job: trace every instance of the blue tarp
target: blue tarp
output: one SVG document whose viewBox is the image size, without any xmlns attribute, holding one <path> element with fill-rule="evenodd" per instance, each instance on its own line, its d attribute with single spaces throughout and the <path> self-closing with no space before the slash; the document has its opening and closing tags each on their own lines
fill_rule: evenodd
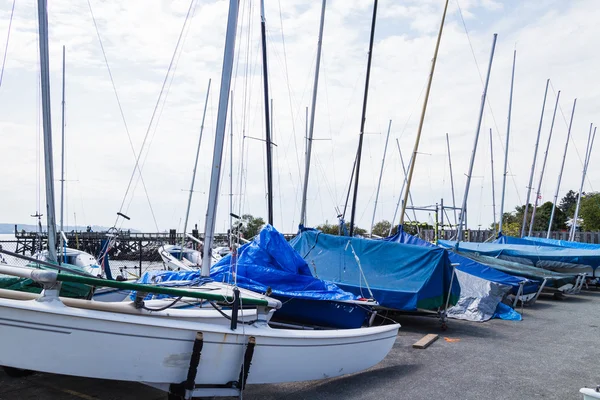
<svg viewBox="0 0 600 400">
<path fill-rule="evenodd" d="M 510 236 L 504 235 L 500 233 L 497 239 L 495 239 L 492 243 L 504 244 L 527 245 L 531 246 L 531 245 L 535 246 L 546 247 L 559 247 L 550 243 L 534 241 L 529 238 L 521 238 Z"/>
<path fill-rule="evenodd" d="M 329 235 L 316 230 L 300 227 L 300 233 L 289 243 L 314 268 L 316 275 L 358 295 L 368 296 L 367 285 L 361 273 L 361 268 L 375 299 L 382 306 L 404 311 L 415 311 L 419 309 L 435 310 L 444 305 L 448 292 L 452 275 L 452 268 L 447 252 L 441 249 L 353 237 Z M 460 294 L 460 287 L 456 278 L 452 286 L 451 306 L 455 304 Z M 358 260 L 353 256 L 355 251 Z"/>
<path fill-rule="evenodd" d="M 537 245 L 541 245 L 545 244 L 560 247 L 568 248 L 579 249 L 600 250 L 600 244 L 596 244 L 575 242 L 562 240 L 551 239 L 532 237 L 526 237 L 525 239 L 536 244 Z"/>
<path fill-rule="evenodd" d="M 449 257 L 451 262 L 460 264 L 456 268 L 461 271 L 478 277 L 493 282 L 511 286 L 511 293 L 515 294 L 518 292 L 520 283 L 524 281 L 528 281 L 524 286 L 524 294 L 536 292 L 539 287 L 539 283 L 527 279 L 523 277 L 507 274 L 498 270 L 455 253 L 449 250 Z M 411 235 L 407 233 L 400 227 L 396 234 L 383 240 L 388 241 L 422 246 L 437 247 L 433 244 L 422 239 Z"/>
<path fill-rule="evenodd" d="M 472 252 L 487 256 L 499 258 L 510 261 L 529 262 L 531 265 L 548 269 L 560 269 L 566 272 L 570 269 L 589 266 L 594 270 L 600 265 L 600 251 L 593 250 L 564 248 L 544 246 L 537 246 L 518 244 L 480 243 L 460 242 L 458 249 L 461 252 Z M 446 248 L 456 248 L 456 241 L 450 241 L 440 240 L 439 245 Z"/>
<path fill-rule="evenodd" d="M 341 289 L 334 284 L 324 281 L 313 276 L 307 263 L 290 245 L 280 233 L 270 225 L 266 225 L 252 242 L 243 245 L 238 250 L 236 266 L 237 270 L 237 286 L 264 294 L 269 286 L 274 294 L 302 299 L 329 300 L 354 300 L 358 297 Z M 211 267 L 211 277 L 216 281 L 233 283 L 231 255 L 228 255 Z"/>
</svg>

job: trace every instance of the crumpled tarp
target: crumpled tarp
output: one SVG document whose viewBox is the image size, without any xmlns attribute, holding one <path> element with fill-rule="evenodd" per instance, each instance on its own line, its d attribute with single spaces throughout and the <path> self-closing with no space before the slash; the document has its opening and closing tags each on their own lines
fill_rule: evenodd
<svg viewBox="0 0 600 400">
<path fill-rule="evenodd" d="M 199 286 L 206 282 L 210 282 L 213 280 L 209 277 L 201 277 L 201 270 L 168 271 L 170 270 L 151 270 L 143 273 L 141 277 L 135 282 L 141 284 L 150 284 L 165 287 L 182 287 Z M 145 300 L 168 298 L 174 297 L 170 295 L 149 293 L 144 299 Z M 130 296 L 131 300 L 135 300 L 137 291 L 131 291 Z"/>
<path fill-rule="evenodd" d="M 447 252 L 441 249 L 353 237 L 329 235 L 316 230 L 300 227 L 300 233 L 289 243 L 314 269 L 316 275 L 360 296 L 369 296 L 368 286 L 381 306 L 404 311 L 435 310 L 445 305 L 453 270 Z M 460 295 L 460 287 L 456 278 L 451 287 L 450 305 L 455 305 Z M 361 267 L 366 281 L 361 273 Z M 356 253 L 357 260 L 352 252 Z"/>
<path fill-rule="evenodd" d="M 321 300 L 356 300 L 358 296 L 343 290 L 334 284 L 317 278 L 313 276 L 306 261 L 291 247 L 282 234 L 270 225 L 266 225 L 252 242 L 245 244 L 238 249 L 237 259 L 235 267 L 237 271 L 237 286 L 260 293 L 265 293 L 270 287 L 273 294 L 298 298 Z M 231 255 L 227 255 L 211 267 L 211 276 L 215 281 L 228 282 L 234 283 Z"/>
<path fill-rule="evenodd" d="M 511 286 L 501 284 L 487 280 L 481 278 L 456 269 L 456 276 L 460 284 L 461 290 L 461 295 L 457 304 L 447 310 L 447 316 L 451 318 L 473 321 L 484 322 L 494 317 L 499 303 L 501 303 L 507 293 L 511 290 Z M 504 314 L 499 314 L 500 318 Z"/>
</svg>

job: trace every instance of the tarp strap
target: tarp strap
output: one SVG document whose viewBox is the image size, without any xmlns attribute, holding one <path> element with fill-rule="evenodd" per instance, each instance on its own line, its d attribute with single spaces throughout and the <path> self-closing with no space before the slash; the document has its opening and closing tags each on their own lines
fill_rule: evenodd
<svg viewBox="0 0 600 400">
<path fill-rule="evenodd" d="M 362 279 L 364 279 L 366 287 L 369 292 L 371 299 L 374 299 L 374 296 L 370 288 L 367 280 L 363 270 L 361 264 L 360 260 L 355 251 L 353 246 L 352 245 L 351 240 L 348 240 L 345 250 L 347 250 L 348 246 L 350 246 L 351 250 L 356 261 L 358 265 L 361 275 Z"/>
</svg>

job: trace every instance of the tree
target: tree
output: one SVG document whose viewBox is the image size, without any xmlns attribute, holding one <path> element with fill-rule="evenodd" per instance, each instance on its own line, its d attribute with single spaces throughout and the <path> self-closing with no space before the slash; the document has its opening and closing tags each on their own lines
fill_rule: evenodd
<svg viewBox="0 0 600 400">
<path fill-rule="evenodd" d="M 563 198 L 562 198 L 558 207 L 567 215 L 570 216 L 574 215 L 574 213 L 578 197 L 578 193 L 570 189 Z M 585 193 L 582 193 L 582 199 L 584 195 L 585 197 Z"/>
<path fill-rule="evenodd" d="M 540 206 L 536 210 L 536 218 L 534 224 L 533 231 L 547 231 L 553 206 L 552 202 L 548 201 Z M 555 212 L 551 228 L 552 231 L 556 231 L 566 229 L 566 224 L 567 218 L 565 213 L 558 207 L 554 207 Z"/>
<path fill-rule="evenodd" d="M 383 237 L 387 237 L 390 231 L 391 224 L 388 220 L 383 220 L 378 222 L 373 226 L 372 233 L 373 234 L 377 236 Z M 392 230 L 392 234 L 395 234 L 397 230 L 397 226 Z"/>
<path fill-rule="evenodd" d="M 249 239 L 257 235 L 265 224 L 265 221 L 260 217 L 256 218 L 250 214 L 244 214 L 241 218 L 241 227 L 238 227 L 244 238 Z M 234 233 L 239 230 L 234 228 Z"/>
<path fill-rule="evenodd" d="M 600 230 L 600 193 L 596 192 L 582 196 L 579 215 L 583 220 L 582 227 L 584 231 L 591 231 Z"/>
<path fill-rule="evenodd" d="M 340 235 L 339 229 L 339 225 L 329 224 L 327 220 L 324 224 L 317 226 L 317 229 L 327 234 L 336 235 Z M 355 236 L 365 236 L 367 233 L 367 231 L 355 225 L 354 232 Z M 349 223 L 347 221 L 344 226 L 349 233 Z"/>
</svg>

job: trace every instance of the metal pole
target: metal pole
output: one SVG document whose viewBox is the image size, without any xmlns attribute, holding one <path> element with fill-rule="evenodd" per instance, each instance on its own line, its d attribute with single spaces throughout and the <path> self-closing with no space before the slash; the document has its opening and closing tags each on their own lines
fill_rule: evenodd
<svg viewBox="0 0 600 400">
<path fill-rule="evenodd" d="M 490 148 L 491 164 L 492 196 L 493 217 L 494 231 L 496 230 L 496 226 L 497 222 L 496 217 L 495 191 L 494 169 L 493 150 L 492 130 L 490 127 Z"/>
<path fill-rule="evenodd" d="M 266 33 L 264 5 L 264 0 L 260 0 L 261 12 L 261 27 L 262 49 L 263 77 L 265 124 L 266 133 L 267 183 L 267 195 L 268 217 L 268 224 L 273 225 L 273 187 L 272 176 L 271 131 L 269 109 L 269 96 L 268 73 L 266 38 Z"/>
<path fill-rule="evenodd" d="M 588 141 L 586 147 L 586 156 L 585 156 L 581 182 L 574 216 L 573 221 L 571 228 L 569 240 L 572 241 L 574 240 L 575 233 L 577 226 L 577 221 L 580 205 L 584 183 L 591 154 L 592 147 L 596 132 L 596 128 L 594 128 L 592 137 L 592 124 L 590 124 L 590 131 L 588 135 Z"/>
<path fill-rule="evenodd" d="M 317 94 L 319 75 L 321 54 L 326 4 L 326 0 L 323 0 L 322 3 L 320 23 L 317 50 L 316 63 L 311 108 L 310 127 L 308 130 L 306 138 L 306 149 L 305 170 L 303 186 L 303 191 L 301 209 L 300 223 L 305 226 L 306 222 L 306 207 L 308 186 L 312 148 L 312 144 L 314 128 Z M 308 107 L 307 109 L 307 118 L 308 116 Z M 307 119 L 307 128 L 308 126 L 308 117 Z"/>
<path fill-rule="evenodd" d="M 183 257 L 183 249 L 185 242 L 187 227 L 191 205 L 194 188 L 197 169 L 199 157 L 200 148 L 203 134 L 204 125 L 209 98 L 211 83 L 211 79 L 209 79 L 202 119 L 197 149 L 193 171 L 189 194 L 187 206 L 184 223 L 183 230 L 181 245 L 182 250 L 180 253 L 180 257 Z"/>
<path fill-rule="evenodd" d="M 458 224 L 458 220 L 456 210 L 455 192 L 454 187 L 453 175 L 451 157 L 450 147 L 449 140 L 449 136 L 447 132 L 446 134 L 448 154 L 449 170 L 451 183 L 452 199 L 452 203 L 454 216 L 454 220 L 455 226 Z"/>
<path fill-rule="evenodd" d="M 449 0 L 446 0 L 443 13 L 436 44 L 434 54 L 431 65 L 431 69 L 429 75 L 428 82 L 421 114 L 416 138 L 413 150 L 412 158 L 413 162 L 409 166 L 408 180 L 402 205 L 402 210 L 400 216 L 400 224 L 404 224 L 404 216 L 411 185 L 414 168 L 416 161 L 418 149 L 428 102 L 429 97 L 439 48 Z"/>
<path fill-rule="evenodd" d="M 555 106 L 554 110 L 546 149 L 540 175 L 539 183 L 538 183 L 536 196 L 530 224 L 529 229 L 528 235 L 531 237 L 535 220 L 536 211 L 541 194 L 541 188 L 546 165 L 549 148 L 551 141 L 555 119 L 556 114 L 559 103 L 560 93 L 560 89 L 557 94 Z"/>
<path fill-rule="evenodd" d="M 230 180 L 229 184 L 230 188 L 229 199 L 229 229 L 231 230 L 233 226 L 233 215 L 232 217 L 233 211 L 233 104 L 233 90 L 230 93 L 231 98 L 230 101 L 230 159 L 230 172 L 229 176 Z"/>
<path fill-rule="evenodd" d="M 491 71 L 497 36 L 496 32 L 493 36 L 493 40 L 485 83 L 481 101 L 479 116 L 476 129 L 476 133 L 467 176 L 467 180 L 461 208 L 460 218 L 457 235 L 457 241 L 460 241 L 463 229 L 463 224 L 466 219 L 466 212 L 469 189 L 470 189 L 470 184 L 475 158 L 480 131 L 483 115 Z"/>
<path fill-rule="evenodd" d="M 553 202 L 553 205 L 549 222 L 546 238 L 549 238 L 552 226 L 558 196 L 560 188 L 561 180 L 568 148 L 571 130 L 574 114 L 576 106 L 577 99 L 575 97 L 574 101 L 567 135 L 561 167 L 559 174 L 558 180 Z"/>
<path fill-rule="evenodd" d="M 513 92 L 516 58 L 516 48 L 513 54 L 513 61 L 511 79 L 510 93 L 509 98 L 508 117 L 505 150 L 504 164 L 503 179 L 501 200 L 500 209 L 499 233 L 502 233 L 503 223 L 504 207 L 505 199 L 507 170 L 508 166 L 508 159 L 509 141 L 511 121 Z"/>
<path fill-rule="evenodd" d="M 407 176 L 402 154 L 399 143 L 398 139 L 396 139 L 397 147 L 399 152 L 402 168 L 403 168 L 404 178 L 402 186 L 400 191 L 401 195 L 404 191 L 405 186 L 407 182 Z M 403 201 L 400 195 L 398 200 L 392 220 L 389 232 L 390 237 L 393 229 L 398 210 L 402 201 Z M 413 155 L 411 155 L 411 159 L 409 161 L 409 168 L 413 161 Z M 409 193 L 411 200 L 412 202 L 412 197 Z M 415 213 L 414 209 L 412 213 Z"/>
<path fill-rule="evenodd" d="M 65 89 L 66 79 L 65 81 L 66 73 L 66 57 L 65 46 L 62 47 L 62 91 L 61 114 L 61 134 L 62 138 L 61 145 L 61 193 L 60 216 L 60 231 L 64 233 L 64 184 L 65 180 L 64 175 L 65 170 L 64 166 L 65 158 Z M 64 247 L 65 245 L 62 233 L 59 237 L 60 243 L 60 248 L 62 249 L 64 262 L 66 260 L 66 253 Z"/>
<path fill-rule="evenodd" d="M 48 241 L 48 262 L 57 262 L 56 245 L 56 222 L 55 209 L 54 184 L 52 138 L 51 109 L 50 86 L 49 63 L 48 25 L 47 4 L 47 0 L 38 0 L 38 17 L 39 39 L 42 106 L 44 142 L 45 176 Z"/>
<path fill-rule="evenodd" d="M 379 0 L 374 0 L 372 22 L 371 27 L 366 76 L 362 111 L 360 131 L 356 162 L 356 173 L 354 177 L 355 179 L 353 191 L 353 198 L 351 212 L 350 227 L 349 234 L 352 238 L 354 232 L 354 228 L 358 191 L 358 187 L 360 172 L 360 168 L 364 130 L 366 119 L 367 104 L 371 67 L 375 28 L 376 24 L 377 6 Z"/>
<path fill-rule="evenodd" d="M 524 237 L 527 223 L 527 217 L 529 205 L 531 191 L 533 182 L 534 175 L 540 136 L 545 108 L 546 100 L 550 79 L 547 79 L 542 109 L 540 119 L 537 136 L 534 152 L 534 155 L 530 174 L 529 183 L 527 189 L 527 194 L 524 212 L 521 230 L 521 237 Z"/>
<path fill-rule="evenodd" d="M 214 238 L 214 233 L 219 194 L 219 186 L 222 167 L 222 156 L 226 125 L 228 102 L 235 51 L 235 43 L 239 4 L 238 0 L 230 0 L 223 62 L 223 67 L 220 88 L 216 131 L 213 155 L 213 160 L 211 168 L 211 177 L 205 226 L 205 236 L 202 263 L 202 276 L 208 276 L 210 273 L 210 269 L 212 254 L 212 245 Z"/>
<path fill-rule="evenodd" d="M 373 215 L 371 225 L 371 230 L 370 228 L 371 234 L 372 234 L 376 212 L 378 199 L 384 167 L 385 159 L 390 132 L 391 128 L 392 120 L 389 121 L 388 129 L 386 137 L 385 145 L 384 146 L 384 150 L 380 172 L 377 188 L 374 207 Z"/>
</svg>

